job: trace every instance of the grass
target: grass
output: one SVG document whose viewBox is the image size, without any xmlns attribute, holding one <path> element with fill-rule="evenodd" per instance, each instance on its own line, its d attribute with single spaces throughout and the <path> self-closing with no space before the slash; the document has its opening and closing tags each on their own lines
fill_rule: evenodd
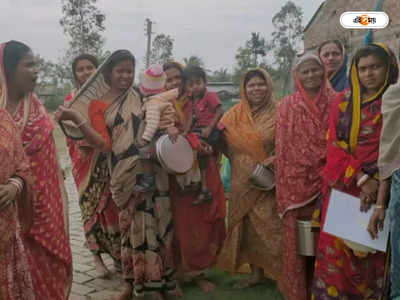
<svg viewBox="0 0 400 300">
<path fill-rule="evenodd" d="M 195 283 L 182 283 L 182 288 L 185 294 L 182 300 L 283 300 L 284 298 L 280 294 L 273 281 L 268 280 L 257 286 L 243 290 L 233 290 L 233 283 L 247 275 L 239 275 L 231 276 L 225 272 L 216 269 L 212 269 L 206 274 L 208 279 L 212 280 L 216 285 L 216 289 L 213 293 L 207 294 L 202 293 Z M 65 137 L 59 126 L 57 126 L 54 133 L 57 151 L 61 159 L 68 154 Z M 70 167 L 66 167 L 66 170 L 69 171 Z M 70 172 L 66 173 L 71 176 Z"/>
<path fill-rule="evenodd" d="M 248 289 L 240 290 L 233 290 L 233 283 L 247 275 L 239 275 L 231 276 L 225 272 L 215 269 L 208 271 L 207 278 L 212 280 L 216 285 L 216 289 L 213 293 L 207 294 L 202 293 L 198 287 L 193 283 L 183 283 L 182 288 L 185 294 L 182 300 L 284 300 L 273 281 L 267 280 L 261 284 Z"/>
</svg>

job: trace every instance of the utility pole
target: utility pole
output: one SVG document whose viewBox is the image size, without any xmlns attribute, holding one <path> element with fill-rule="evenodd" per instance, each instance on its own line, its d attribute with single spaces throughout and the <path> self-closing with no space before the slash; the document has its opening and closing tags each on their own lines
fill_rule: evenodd
<svg viewBox="0 0 400 300">
<path fill-rule="evenodd" d="M 151 44 L 152 26 L 153 22 L 148 18 L 146 20 L 146 28 L 147 42 L 146 59 L 146 68 L 148 68 L 150 64 L 150 56 Z"/>
</svg>

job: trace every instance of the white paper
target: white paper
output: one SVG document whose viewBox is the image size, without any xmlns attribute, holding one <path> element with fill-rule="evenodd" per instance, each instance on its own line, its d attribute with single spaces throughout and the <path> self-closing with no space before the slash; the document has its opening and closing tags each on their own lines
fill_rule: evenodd
<svg viewBox="0 0 400 300">
<path fill-rule="evenodd" d="M 373 212 L 373 206 L 368 212 L 364 213 L 360 211 L 360 199 L 351 195 L 342 192 L 337 190 L 332 190 L 329 204 L 325 224 L 323 230 L 324 231 L 337 237 L 344 239 L 381 251 L 386 252 L 389 233 L 389 224 L 388 217 L 385 217 L 384 230 L 378 234 L 378 239 L 373 240 L 367 230 L 369 220 Z"/>
</svg>

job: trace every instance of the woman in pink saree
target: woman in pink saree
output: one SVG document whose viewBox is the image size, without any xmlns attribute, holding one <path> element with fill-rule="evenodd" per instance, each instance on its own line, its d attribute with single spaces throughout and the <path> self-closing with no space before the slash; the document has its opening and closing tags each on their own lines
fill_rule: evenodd
<svg viewBox="0 0 400 300">
<path fill-rule="evenodd" d="M 63 300 L 68 298 L 69 293 L 72 282 L 72 258 L 67 229 L 67 218 L 65 214 L 65 207 L 66 203 L 63 191 L 63 179 L 57 158 L 55 144 L 52 134 L 54 127 L 53 123 L 40 101 L 33 92 L 36 83 L 37 75 L 33 54 L 28 46 L 16 41 L 10 41 L 0 46 L 0 65 L 1 89 L 0 108 L 6 109 L 14 120 L 21 136 L 25 152 L 30 162 L 30 167 L 34 180 L 32 188 L 35 194 L 35 199 L 33 203 L 33 220 L 31 229 L 22 238 L 28 257 L 28 261 L 31 267 L 31 273 L 34 291 L 37 299 Z"/>
<path fill-rule="evenodd" d="M 0 299 L 21 300 L 35 300 L 27 255 L 21 240 L 22 231 L 28 230 L 31 225 L 32 217 L 32 202 L 33 194 L 31 190 L 31 178 L 29 170 L 29 164 L 24 152 L 17 128 L 10 115 L 4 110 L 0 108 L 0 267 Z"/>
</svg>

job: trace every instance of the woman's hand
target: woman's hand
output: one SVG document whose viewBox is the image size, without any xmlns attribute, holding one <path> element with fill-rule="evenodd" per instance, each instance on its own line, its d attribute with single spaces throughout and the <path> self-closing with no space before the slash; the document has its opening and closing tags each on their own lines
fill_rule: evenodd
<svg viewBox="0 0 400 300">
<path fill-rule="evenodd" d="M 361 200 L 360 207 L 360 211 L 363 212 L 367 212 L 370 208 L 372 204 L 376 202 L 377 195 L 379 184 L 377 180 L 370 178 L 361 186 L 360 199 Z"/>
<path fill-rule="evenodd" d="M 7 184 L 5 185 L 0 185 L 0 210 L 4 209 L 5 208 L 15 200 L 16 200 L 18 193 L 18 189 L 15 185 L 11 184 Z"/>
<path fill-rule="evenodd" d="M 212 146 L 211 146 L 207 143 L 204 141 L 200 139 L 199 140 L 199 153 L 202 154 L 207 155 L 211 155 L 213 151 Z"/>
<path fill-rule="evenodd" d="M 212 128 L 208 127 L 206 127 L 202 129 L 201 132 L 201 137 L 205 139 L 207 139 L 210 135 L 212 131 Z"/>
<path fill-rule="evenodd" d="M 263 164 L 266 168 L 267 167 L 274 163 L 275 159 L 275 156 L 271 156 L 269 157 L 262 162 L 262 166 Z"/>
<path fill-rule="evenodd" d="M 58 121 L 65 121 L 70 120 L 77 124 L 78 123 L 80 123 L 83 118 L 78 111 L 74 110 L 75 109 L 68 108 L 62 105 L 57 110 L 55 114 L 55 120 Z"/>
<path fill-rule="evenodd" d="M 166 130 L 170 140 L 171 140 L 172 143 L 175 143 L 177 140 L 179 133 L 179 129 L 178 131 L 177 127 L 173 126 L 172 127 L 168 127 Z"/>
<path fill-rule="evenodd" d="M 381 208 L 375 208 L 373 214 L 370 219 L 369 222 L 368 227 L 367 229 L 373 239 L 377 239 L 378 237 L 378 232 L 383 230 L 385 217 L 385 209 Z"/>
</svg>

